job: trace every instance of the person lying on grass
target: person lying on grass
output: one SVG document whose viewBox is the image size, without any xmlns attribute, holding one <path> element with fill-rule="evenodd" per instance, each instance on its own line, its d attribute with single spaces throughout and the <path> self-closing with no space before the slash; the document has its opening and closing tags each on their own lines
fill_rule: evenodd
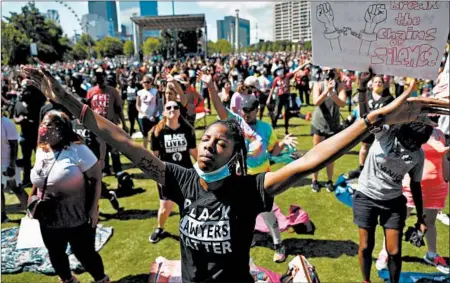
<svg viewBox="0 0 450 283">
<path fill-rule="evenodd" d="M 368 135 L 370 130 L 380 126 L 410 122 L 428 113 L 448 114 L 449 106 L 444 102 L 428 98 L 410 98 L 406 95 L 402 95 L 390 104 L 372 112 L 343 131 L 314 147 L 302 157 L 276 171 L 247 176 L 245 137 L 239 125 L 234 119 L 214 122 L 207 128 L 198 145 L 198 159 L 191 170 L 169 163 L 164 163 L 150 152 L 137 143 L 123 130 L 83 105 L 63 88 L 47 70 L 30 67 L 25 67 L 22 73 L 50 99 L 63 105 L 88 128 L 127 157 L 152 179 L 169 189 L 164 194 L 179 206 L 181 216 L 179 225 L 183 282 L 214 282 L 225 281 L 254 282 L 249 272 L 249 254 L 256 217 L 259 213 L 271 210 L 274 196 L 283 192 L 292 187 L 302 179 L 337 159 L 352 148 Z"/>
</svg>

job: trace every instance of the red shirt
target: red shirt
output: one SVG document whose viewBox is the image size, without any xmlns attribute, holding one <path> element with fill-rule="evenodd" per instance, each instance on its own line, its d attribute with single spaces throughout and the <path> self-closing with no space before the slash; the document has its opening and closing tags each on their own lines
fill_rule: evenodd
<svg viewBox="0 0 450 283">
<path fill-rule="evenodd" d="M 291 72 L 290 72 L 284 76 L 284 78 L 279 77 L 279 76 L 274 79 L 273 83 L 273 87 L 278 87 L 277 95 L 279 96 L 290 93 L 290 80 L 291 78 L 294 74 Z"/>
<path fill-rule="evenodd" d="M 117 90 L 112 87 L 107 86 L 102 90 L 99 86 L 95 86 L 89 90 L 86 97 L 89 101 L 89 105 L 93 111 L 112 122 L 116 122 L 117 119 L 116 114 L 116 110 L 121 111 L 122 104 L 122 100 Z"/>
</svg>

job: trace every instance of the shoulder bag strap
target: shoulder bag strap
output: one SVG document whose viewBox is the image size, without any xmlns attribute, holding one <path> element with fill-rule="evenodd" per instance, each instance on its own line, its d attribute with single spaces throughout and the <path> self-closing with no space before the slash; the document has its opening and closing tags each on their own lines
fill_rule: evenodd
<svg viewBox="0 0 450 283">
<path fill-rule="evenodd" d="M 60 153 L 59 151 L 55 157 L 55 160 L 51 166 L 46 177 L 44 181 L 44 184 L 42 190 L 41 199 L 45 198 L 44 197 L 45 192 L 47 188 L 47 182 L 50 174 L 53 167 L 57 161 L 62 151 L 61 149 Z"/>
</svg>

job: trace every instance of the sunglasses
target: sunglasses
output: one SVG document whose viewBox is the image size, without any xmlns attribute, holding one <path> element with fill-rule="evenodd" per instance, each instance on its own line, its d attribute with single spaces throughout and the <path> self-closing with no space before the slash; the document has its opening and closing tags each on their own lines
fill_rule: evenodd
<svg viewBox="0 0 450 283">
<path fill-rule="evenodd" d="M 148 81 L 145 81 L 142 83 L 146 84 L 150 84 L 152 82 Z"/>
<path fill-rule="evenodd" d="M 169 111 L 173 109 L 175 110 L 179 110 L 181 108 L 177 105 L 173 105 L 175 106 L 166 106 L 165 109 Z"/>
</svg>

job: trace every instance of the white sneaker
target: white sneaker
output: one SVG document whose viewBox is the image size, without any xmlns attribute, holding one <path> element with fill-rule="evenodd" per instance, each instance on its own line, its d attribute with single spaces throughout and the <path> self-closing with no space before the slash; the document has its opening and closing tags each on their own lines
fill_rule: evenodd
<svg viewBox="0 0 450 283">
<path fill-rule="evenodd" d="M 439 220 L 445 225 L 449 226 L 450 224 L 450 220 L 448 215 L 444 213 L 440 212 L 439 212 L 437 216 L 438 221 Z"/>
<path fill-rule="evenodd" d="M 387 269 L 388 257 L 388 255 L 386 251 L 381 251 L 376 262 L 376 266 L 377 270 L 380 270 Z"/>
</svg>

